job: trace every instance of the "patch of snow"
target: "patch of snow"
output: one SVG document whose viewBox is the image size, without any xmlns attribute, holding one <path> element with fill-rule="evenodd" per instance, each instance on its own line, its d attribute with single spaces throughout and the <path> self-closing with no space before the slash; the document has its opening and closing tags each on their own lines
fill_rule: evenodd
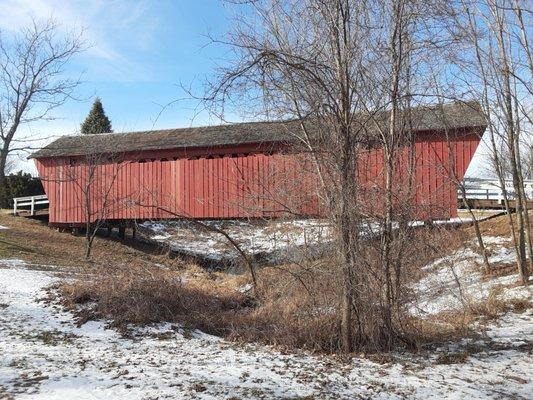
<svg viewBox="0 0 533 400">
<path fill-rule="evenodd" d="M 422 268 L 427 274 L 415 285 L 415 290 L 420 294 L 420 298 L 415 307 L 411 310 L 413 314 L 420 316 L 434 315 L 446 311 L 459 310 L 469 303 L 486 300 L 493 289 L 500 287 L 504 289 L 499 296 L 501 299 L 508 300 L 519 298 L 531 298 L 531 289 L 522 287 L 512 287 L 518 280 L 517 275 L 513 274 L 505 276 L 483 279 L 480 267 L 483 263 L 482 257 L 470 248 L 466 248 L 457 251 L 448 256 L 436 260 Z M 516 256 L 513 250 L 504 246 L 509 242 L 503 238 L 488 237 L 487 243 L 492 245 L 489 261 L 492 264 L 513 264 L 516 260 Z"/>
<path fill-rule="evenodd" d="M 243 293 L 250 291 L 253 287 L 253 285 L 251 284 L 246 284 L 242 286 L 241 286 L 236 289 L 238 292 Z"/>
<path fill-rule="evenodd" d="M 324 399 L 370 399 L 485 398 L 490 397 L 527 398 L 533 390 L 531 381 L 533 361 L 531 354 L 513 345 L 531 340 L 532 315 L 517 316 L 510 314 L 502 319 L 501 328 L 494 326 L 488 330 L 491 340 L 509 341 L 509 348 L 494 351 L 489 348 L 470 356 L 464 364 L 435 365 L 435 356 L 422 357 L 405 354 L 388 363 L 379 364 L 364 358 L 355 358 L 350 362 L 341 362 L 332 357 L 313 355 L 303 352 L 283 354 L 267 346 L 236 344 L 198 331 L 188 332 L 173 324 L 160 324 L 135 329 L 133 337 L 124 338 L 101 322 L 89 322 L 77 328 L 71 314 L 53 305 L 36 300 L 43 297 L 45 288 L 59 279 L 49 270 L 25 269 L 24 261 L 0 260 L 0 308 L 0 397 L 23 399 L 192 399 L 221 399 L 233 397 L 251 399 L 274 399 L 308 397 Z M 441 349 L 445 355 L 452 349 Z"/>
<path fill-rule="evenodd" d="M 501 263 L 506 264 L 512 264 L 516 262 L 516 253 L 512 249 L 505 247 L 496 248 L 488 258 L 489 259 L 489 263 L 493 264 L 497 264 Z"/>
<path fill-rule="evenodd" d="M 533 311 L 530 309 L 521 314 L 509 312 L 502 316 L 495 322 L 490 324 L 485 331 L 485 334 L 492 340 L 496 342 L 517 345 L 531 343 L 533 336 Z"/>
<path fill-rule="evenodd" d="M 171 235 L 165 234 L 167 235 L 155 235 L 150 238 L 156 241 L 164 241 L 171 238 Z"/>
<path fill-rule="evenodd" d="M 203 221 L 204 224 L 223 230 L 238 244 L 241 249 L 254 258 L 265 261 L 291 261 L 312 254 L 319 254 L 326 249 L 331 240 L 331 231 L 327 221 L 312 219 L 283 221 L 279 220 L 265 221 L 219 220 Z M 168 244 L 173 251 L 184 255 L 195 256 L 214 261 L 234 261 L 240 257 L 239 253 L 229 241 L 222 235 L 216 232 L 200 228 L 189 221 L 148 221 L 141 224 L 141 234 L 146 236 L 153 240 Z"/>
<path fill-rule="evenodd" d="M 12 268 L 20 267 L 24 267 L 28 265 L 27 264 L 24 260 L 18 259 L 3 259 L 1 265 L 6 266 Z"/>
<path fill-rule="evenodd" d="M 224 230 L 238 244 L 241 249 L 257 261 L 262 261 L 266 263 L 287 262 L 297 262 L 305 259 L 318 257 L 327 253 L 331 246 L 332 238 L 332 229 L 330 224 L 327 220 L 319 219 L 293 219 L 289 220 L 204 220 L 202 224 Z M 147 237 L 153 240 L 167 244 L 173 252 L 216 262 L 225 261 L 233 262 L 240 257 L 239 253 L 225 237 L 219 233 L 200 228 L 189 220 L 173 220 L 171 221 L 146 221 L 141 224 L 140 237 Z M 363 235 L 374 236 L 380 233 L 383 226 L 376 222 L 366 222 L 360 227 Z M 434 224 L 454 224 L 472 222 L 469 217 L 457 217 L 446 220 L 433 221 Z M 409 225 L 414 227 L 423 225 L 424 221 L 412 221 Z M 395 229 L 399 226 L 394 224 Z"/>
<path fill-rule="evenodd" d="M 438 220 L 433 221 L 431 222 L 435 225 L 458 224 L 463 224 L 472 222 L 472 218 L 470 217 L 454 217 L 449 219 L 443 220 Z M 427 222 L 419 220 L 417 221 L 411 221 L 408 225 L 412 227 L 417 227 L 422 226 Z"/>
<path fill-rule="evenodd" d="M 498 236 L 483 236 L 483 243 L 487 245 L 494 245 L 492 244 L 500 245 L 508 243 L 511 241 L 511 238 Z M 477 241 L 474 240 L 474 243 L 477 244 Z"/>
<path fill-rule="evenodd" d="M 500 298 L 507 301 L 514 300 L 526 300 L 531 301 L 533 298 L 533 289 L 531 286 L 532 280 L 530 276 L 530 286 L 526 287 L 521 285 L 522 286 L 517 286 L 509 288 L 506 288 L 504 292 L 500 294 Z"/>
<path fill-rule="evenodd" d="M 11 228 L 1 225 L 0 226 L 0 230 L 7 230 Z"/>
<path fill-rule="evenodd" d="M 463 224 L 472 222 L 474 220 L 470 217 L 466 217 L 462 216 L 464 217 L 455 217 L 445 220 L 439 220 L 434 222 L 434 224 L 438 225 L 455 224 Z"/>
</svg>

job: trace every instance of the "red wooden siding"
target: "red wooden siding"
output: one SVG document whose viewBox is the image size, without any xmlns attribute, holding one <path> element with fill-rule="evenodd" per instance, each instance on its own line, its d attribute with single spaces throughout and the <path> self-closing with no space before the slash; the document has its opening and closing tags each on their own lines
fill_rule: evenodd
<svg viewBox="0 0 533 400">
<path fill-rule="evenodd" d="M 302 155 L 281 153 L 275 149 L 250 144 L 230 148 L 148 151 L 138 154 L 126 154 L 121 162 L 110 162 L 93 167 L 95 176 L 90 192 L 91 220 L 102 218 L 111 220 L 128 219 L 151 219 L 174 218 L 176 214 L 187 217 L 210 218 L 276 217 L 288 212 L 307 215 L 320 215 L 320 202 L 317 195 L 318 179 L 309 159 Z M 465 132 L 449 144 L 441 134 L 430 133 L 418 135 L 413 155 L 416 163 L 413 185 L 408 185 L 407 167 L 410 159 L 408 149 L 403 150 L 398 160 L 395 182 L 395 198 L 401 199 L 409 198 L 418 218 L 446 218 L 456 215 L 456 181 L 462 178 L 479 142 L 479 132 Z M 50 224 L 83 224 L 86 220 L 84 191 L 91 168 L 78 160 L 67 157 L 35 159 L 37 168 L 50 201 Z M 381 203 L 371 200 L 383 192 L 383 166 L 381 149 L 374 149 L 359 154 L 358 177 L 365 185 L 364 195 L 370 206 Z M 374 212 L 379 215 L 379 209 L 375 208 Z M 453 155 L 449 160 L 450 149 Z"/>
</svg>

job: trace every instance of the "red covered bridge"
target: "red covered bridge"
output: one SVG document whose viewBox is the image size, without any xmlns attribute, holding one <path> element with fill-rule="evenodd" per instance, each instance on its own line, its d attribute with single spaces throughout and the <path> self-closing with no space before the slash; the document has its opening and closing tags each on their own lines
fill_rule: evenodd
<svg viewBox="0 0 533 400">
<path fill-rule="evenodd" d="M 223 218 L 274 217 L 285 215 L 321 215 L 321 205 L 318 194 L 318 179 L 308 155 L 294 150 L 293 144 L 300 133 L 299 121 L 285 122 L 264 122 L 153 131 L 62 137 L 32 155 L 50 203 L 50 224 L 58 226 L 77 226 L 88 220 L 103 220 L 114 221 L 175 218 L 179 216 L 209 219 Z M 439 107 L 421 107 L 411 110 L 415 163 L 413 203 L 418 217 L 437 219 L 454 217 L 457 212 L 456 182 L 462 179 L 486 128 L 485 119 L 477 103 L 455 103 Z M 361 151 L 358 166 L 360 176 L 377 195 L 382 181 L 382 155 L 379 147 Z"/>
</svg>

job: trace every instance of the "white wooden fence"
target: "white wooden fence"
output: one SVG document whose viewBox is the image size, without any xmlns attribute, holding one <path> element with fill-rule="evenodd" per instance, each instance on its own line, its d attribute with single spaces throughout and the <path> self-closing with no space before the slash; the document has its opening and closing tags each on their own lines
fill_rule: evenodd
<svg viewBox="0 0 533 400">
<path fill-rule="evenodd" d="M 36 195 L 38 196 L 33 196 L 19 197 L 13 198 L 13 214 L 16 216 L 19 210 L 25 209 L 29 206 L 30 215 L 32 216 L 36 215 L 36 205 L 50 204 L 46 195 Z"/>
<path fill-rule="evenodd" d="M 465 184 L 466 198 L 474 200 L 494 200 L 503 205 L 503 191 L 501 186 L 499 180 L 486 179 L 488 180 L 484 180 L 466 181 Z M 525 193 L 528 200 L 533 200 L 533 180 L 525 180 L 524 185 Z M 515 193 L 513 185 L 511 181 L 507 180 L 505 183 L 505 188 L 510 200 L 515 199 Z M 458 191 L 458 198 L 462 199 L 460 188 Z"/>
</svg>

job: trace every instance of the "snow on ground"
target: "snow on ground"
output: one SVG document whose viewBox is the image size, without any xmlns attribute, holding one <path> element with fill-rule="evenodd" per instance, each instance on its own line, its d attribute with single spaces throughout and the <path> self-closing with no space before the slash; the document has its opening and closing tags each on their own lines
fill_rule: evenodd
<svg viewBox="0 0 533 400">
<path fill-rule="evenodd" d="M 413 311 L 415 315 L 424 316 L 437 314 L 441 312 L 458 310 L 471 303 L 486 300 L 494 289 L 501 288 L 501 292 L 497 296 L 503 300 L 522 299 L 531 300 L 533 293 L 533 289 L 515 285 L 519 278 L 515 274 L 487 279 L 483 279 L 481 269 L 483 262 L 482 257 L 468 246 L 448 256 L 440 258 L 423 268 L 426 275 L 415 286 L 421 297 Z M 484 242 L 490 252 L 489 259 L 490 264 L 495 266 L 502 265 L 511 265 L 516 262 L 516 256 L 513 250 L 509 248 L 509 239 L 489 236 L 484 238 Z M 477 242 L 471 242 L 470 246 L 475 247 Z"/>
<path fill-rule="evenodd" d="M 124 338 L 100 322 L 90 322 L 76 328 L 71 314 L 49 303 L 38 300 L 45 296 L 45 288 L 59 279 L 49 267 L 42 269 L 19 260 L 0 260 L 0 398 L 39 399 L 245 399 L 300 398 L 306 396 L 323 399 L 477 398 L 528 398 L 533 391 L 533 359 L 531 352 L 533 326 L 531 313 L 507 314 L 496 323 L 487 327 L 489 336 L 464 344 L 479 347 L 462 362 L 450 365 L 439 363 L 442 357 L 462 352 L 462 344 L 452 344 L 439 349 L 427 356 L 394 355 L 395 360 L 381 364 L 362 358 L 342 362 L 328 356 L 315 356 L 302 352 L 283 354 L 272 348 L 258 345 L 241 345 L 197 332 L 183 332 L 179 327 L 167 324 L 138 329 L 135 338 Z"/>
<path fill-rule="evenodd" d="M 202 221 L 204 224 L 224 230 L 241 248 L 247 254 L 262 262 L 288 262 L 317 257 L 323 254 L 330 248 L 332 229 L 328 221 L 319 219 L 292 219 L 290 220 L 223 220 Z M 187 220 L 178 220 L 174 221 L 147 221 L 141 224 L 140 235 L 152 240 L 168 244 L 171 250 L 182 255 L 187 255 L 215 262 L 225 261 L 230 263 L 239 258 L 239 253 L 225 237 L 219 233 L 203 229 Z M 362 232 L 367 235 L 376 235 L 380 230 L 380 224 L 370 222 L 361 227 Z M 449 224 L 468 223 L 472 219 L 464 217 L 457 217 L 449 220 L 433 222 L 437 224 Z M 418 226 L 423 225 L 424 221 L 412 221 L 411 226 Z"/>
<path fill-rule="evenodd" d="M 330 241 L 330 228 L 327 221 L 315 219 L 304 219 L 287 221 L 280 220 L 264 221 L 227 220 L 223 221 L 203 221 L 204 224 L 224 230 L 246 253 L 264 261 L 274 261 L 282 259 L 289 261 L 313 254 L 318 254 L 325 249 Z M 239 258 L 239 253 L 223 235 L 200 228 L 185 219 L 180 221 L 149 221 L 141 224 L 141 233 L 153 240 L 168 244 L 172 251 L 182 254 L 205 258 L 214 261 L 231 261 Z"/>
</svg>

